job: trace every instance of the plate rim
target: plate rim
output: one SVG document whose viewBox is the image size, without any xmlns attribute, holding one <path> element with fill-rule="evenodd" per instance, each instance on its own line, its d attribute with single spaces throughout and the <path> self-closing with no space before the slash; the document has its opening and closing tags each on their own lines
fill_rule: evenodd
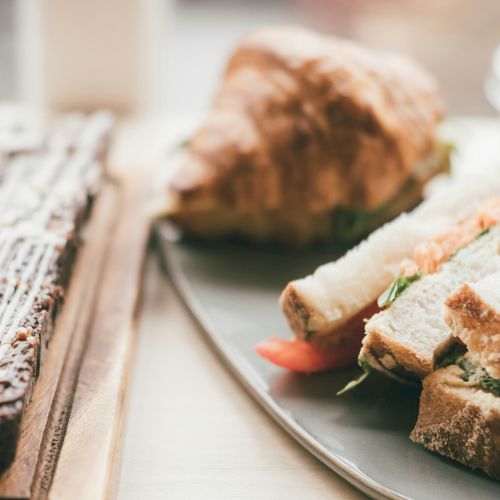
<svg viewBox="0 0 500 500">
<path fill-rule="evenodd" d="M 231 374 L 257 402 L 275 422 L 279 424 L 291 437 L 316 458 L 349 483 L 362 492 L 375 499 L 410 500 L 407 496 L 399 494 L 356 469 L 327 449 L 316 439 L 301 427 L 270 395 L 259 388 L 261 382 L 252 371 L 243 370 L 242 366 L 234 362 L 230 346 L 218 333 L 217 329 L 205 312 L 203 307 L 193 294 L 188 281 L 181 271 L 181 267 L 173 255 L 171 248 L 177 245 L 179 241 L 173 241 L 168 232 L 168 223 L 158 220 L 154 225 L 154 232 L 157 237 L 157 242 L 165 251 L 159 251 L 160 257 L 168 271 L 170 277 L 176 291 L 188 313 L 194 319 L 213 350 Z"/>
</svg>

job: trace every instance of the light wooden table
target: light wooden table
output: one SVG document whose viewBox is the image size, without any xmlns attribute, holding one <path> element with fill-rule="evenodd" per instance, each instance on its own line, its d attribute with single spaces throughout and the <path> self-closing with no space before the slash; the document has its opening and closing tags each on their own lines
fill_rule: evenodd
<svg viewBox="0 0 500 500">
<path fill-rule="evenodd" d="M 138 329 L 137 346 L 125 432 L 123 459 L 118 495 L 120 500 L 153 499 L 289 499 L 361 498 L 360 494 L 295 443 L 251 398 L 225 368 L 204 339 L 198 326 L 185 310 L 168 279 L 159 267 L 158 258 L 150 252 L 146 265 L 145 285 Z"/>
</svg>

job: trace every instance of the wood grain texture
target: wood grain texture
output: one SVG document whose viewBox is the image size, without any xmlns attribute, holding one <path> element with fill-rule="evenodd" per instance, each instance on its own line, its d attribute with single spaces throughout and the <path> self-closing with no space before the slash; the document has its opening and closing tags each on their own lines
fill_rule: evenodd
<svg viewBox="0 0 500 500">
<path fill-rule="evenodd" d="M 149 177 L 140 172 L 131 170 L 122 177 L 120 216 L 113 237 L 101 282 L 94 322 L 90 330 L 89 340 L 77 385 L 70 418 L 49 497 L 53 499 L 83 498 L 88 500 L 107 498 L 113 495 L 115 490 L 116 470 L 119 465 L 121 428 L 130 360 L 134 339 L 135 314 L 145 251 L 149 230 L 149 220 L 143 208 Z"/>
<path fill-rule="evenodd" d="M 99 279 L 106 252 L 106 244 L 115 219 L 116 191 L 114 185 L 106 184 L 93 208 L 91 217 L 85 229 L 85 245 L 81 248 L 77 258 L 63 309 L 57 320 L 56 327 L 38 380 L 35 386 L 31 402 L 28 406 L 22 421 L 20 435 L 15 460 L 0 478 L 0 498 L 42 498 L 47 492 L 65 431 L 75 385 L 86 340 L 86 333 L 93 315 L 95 293 L 99 284 Z"/>
</svg>

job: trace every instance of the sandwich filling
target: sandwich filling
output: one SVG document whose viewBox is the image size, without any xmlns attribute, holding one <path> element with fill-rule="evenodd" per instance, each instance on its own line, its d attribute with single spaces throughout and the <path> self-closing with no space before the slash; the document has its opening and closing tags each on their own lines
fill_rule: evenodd
<svg viewBox="0 0 500 500">
<path fill-rule="evenodd" d="M 468 383 L 468 384 L 479 388 L 485 392 L 491 393 L 497 397 L 500 397 L 500 380 L 492 377 L 485 368 L 481 367 L 473 362 L 467 354 L 465 356 L 458 359 L 456 364 L 459 366 L 463 373 L 462 377 L 463 381 Z"/>
<path fill-rule="evenodd" d="M 497 397 L 500 397 L 500 379 L 494 377 L 489 373 L 488 369 L 480 365 L 477 355 L 471 352 L 467 352 L 464 346 L 458 346 L 439 362 L 438 368 L 445 368 L 449 366 L 456 366 L 461 370 L 460 379 L 468 386 L 474 387 L 486 392 L 490 393 Z"/>
</svg>

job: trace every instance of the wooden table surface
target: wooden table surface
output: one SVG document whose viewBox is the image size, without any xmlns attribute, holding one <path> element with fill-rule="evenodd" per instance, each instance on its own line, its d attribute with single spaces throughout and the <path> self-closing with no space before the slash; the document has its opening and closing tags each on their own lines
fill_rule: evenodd
<svg viewBox="0 0 500 500">
<path fill-rule="evenodd" d="M 361 498 L 360 494 L 293 441 L 249 396 L 225 368 L 204 339 L 199 327 L 187 313 L 168 279 L 160 268 L 157 256 L 150 252 L 146 263 L 145 282 L 137 336 L 137 347 L 130 391 L 128 418 L 125 425 L 125 439 L 118 493 L 118 498 L 123 500 L 150 499 L 291 499 Z"/>
</svg>

